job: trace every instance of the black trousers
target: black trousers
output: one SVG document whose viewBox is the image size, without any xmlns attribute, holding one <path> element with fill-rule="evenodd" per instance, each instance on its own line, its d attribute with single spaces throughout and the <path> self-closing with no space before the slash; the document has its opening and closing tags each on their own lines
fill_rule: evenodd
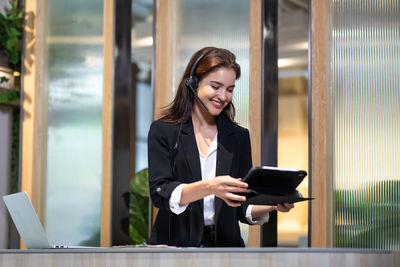
<svg viewBox="0 0 400 267">
<path fill-rule="evenodd" d="M 201 245 L 201 247 L 216 247 L 216 234 L 215 225 L 211 225 L 209 226 L 205 226 L 203 230 L 203 235 Z"/>
</svg>

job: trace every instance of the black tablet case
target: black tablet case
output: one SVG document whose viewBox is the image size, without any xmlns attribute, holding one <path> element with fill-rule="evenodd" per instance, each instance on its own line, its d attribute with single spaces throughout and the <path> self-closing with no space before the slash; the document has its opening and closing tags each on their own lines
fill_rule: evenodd
<svg viewBox="0 0 400 267">
<path fill-rule="evenodd" d="M 296 188 L 307 175 L 307 172 L 303 170 L 294 170 L 271 167 L 253 167 L 242 181 L 248 183 L 251 193 L 242 194 L 246 196 L 246 202 L 244 203 L 259 205 L 276 205 L 280 203 L 286 203 L 284 202 L 292 203 L 314 199 L 312 198 L 304 198 Z"/>
</svg>

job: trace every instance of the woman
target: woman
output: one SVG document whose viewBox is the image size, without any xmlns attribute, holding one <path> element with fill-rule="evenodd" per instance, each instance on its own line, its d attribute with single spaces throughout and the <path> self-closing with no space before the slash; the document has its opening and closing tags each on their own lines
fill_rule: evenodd
<svg viewBox="0 0 400 267">
<path fill-rule="evenodd" d="M 294 205 L 286 203 L 276 206 L 255 206 L 245 204 L 246 198 L 239 194 L 248 192 L 248 185 L 241 180 L 252 166 L 250 140 L 248 130 L 237 125 L 234 120 L 235 111 L 232 102 L 232 98 L 236 80 L 240 78 L 240 67 L 236 62 L 236 57 L 229 50 L 207 46 L 195 53 L 187 66 L 173 102 L 164 110 L 162 118 L 152 123 L 148 136 L 149 176 L 150 193 L 153 204 L 159 209 L 148 244 L 162 244 L 185 247 L 216 247 L 245 246 L 240 234 L 238 220 L 250 224 L 261 224 L 267 221 L 271 210 L 289 211 Z"/>
</svg>

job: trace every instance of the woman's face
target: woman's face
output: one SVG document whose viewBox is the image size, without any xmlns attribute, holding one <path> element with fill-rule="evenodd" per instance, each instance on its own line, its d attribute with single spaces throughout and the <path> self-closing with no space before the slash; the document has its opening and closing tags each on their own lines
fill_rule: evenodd
<svg viewBox="0 0 400 267">
<path fill-rule="evenodd" d="M 234 70 L 229 68 L 222 67 L 217 69 L 210 73 L 206 76 L 199 82 L 199 86 L 197 92 L 199 97 L 204 103 L 207 107 L 211 115 L 216 116 L 220 114 L 224 107 L 225 107 L 231 102 L 233 94 L 233 90 L 235 86 L 236 75 Z M 202 104 L 197 103 L 198 106 Z"/>
</svg>

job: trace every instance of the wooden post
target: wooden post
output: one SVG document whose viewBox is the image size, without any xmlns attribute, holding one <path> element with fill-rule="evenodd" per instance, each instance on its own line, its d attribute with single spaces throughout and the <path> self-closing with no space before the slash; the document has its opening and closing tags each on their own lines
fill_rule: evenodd
<svg viewBox="0 0 400 267">
<path fill-rule="evenodd" d="M 309 228 L 311 231 L 311 247 L 332 247 L 332 206 L 331 202 L 332 194 L 332 183 L 329 147 L 328 111 L 329 69 L 329 7 L 329 0 L 319 1 L 311 1 L 311 103 L 311 152 L 310 168 L 311 180 L 311 196 L 317 199 L 311 201 L 311 224 Z"/>
</svg>

